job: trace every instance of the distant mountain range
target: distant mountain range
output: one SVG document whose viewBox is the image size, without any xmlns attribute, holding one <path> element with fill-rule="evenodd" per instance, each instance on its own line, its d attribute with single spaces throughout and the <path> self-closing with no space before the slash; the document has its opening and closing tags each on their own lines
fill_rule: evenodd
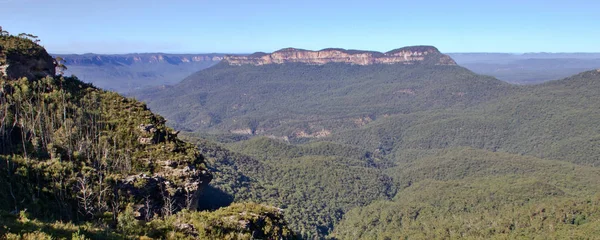
<svg viewBox="0 0 600 240">
<path fill-rule="evenodd" d="M 334 58 L 338 61 L 352 61 L 356 64 L 363 65 L 367 64 L 371 61 L 398 61 L 402 58 L 386 57 L 384 53 L 370 51 L 348 50 L 331 48 L 318 51 L 310 51 L 299 49 L 287 49 L 270 54 L 258 53 L 252 55 L 219 53 L 205 54 L 175 54 L 153 53 L 109 54 L 52 54 L 65 58 L 68 69 L 64 74 L 69 75 L 73 74 L 104 89 L 125 93 L 149 87 L 175 84 L 195 72 L 214 65 L 225 59 L 231 63 L 238 64 L 245 62 L 262 62 L 277 61 L 277 58 L 287 54 L 320 54 L 311 58 L 314 63 Z M 453 59 L 455 63 L 475 72 L 481 74 L 493 76 L 504 81 L 517 84 L 533 84 L 563 78 L 584 71 L 600 67 L 600 53 L 531 53 L 521 54 L 499 53 L 451 53 L 446 54 Z"/>
<path fill-rule="evenodd" d="M 191 75 L 179 83 L 172 86 L 137 91 L 132 94 L 168 118 L 181 129 L 192 131 L 208 129 L 235 133 L 268 134 L 291 138 L 307 136 L 327 136 L 328 132 L 355 127 L 358 120 L 368 122 L 385 115 L 412 112 L 416 110 L 437 109 L 478 103 L 508 92 L 513 86 L 490 77 L 480 76 L 456 65 L 452 59 L 435 48 L 418 46 L 392 51 L 387 55 L 364 51 L 326 50 L 314 51 L 285 49 L 269 54 L 258 53 L 248 56 L 227 57 L 219 64 Z"/>
<path fill-rule="evenodd" d="M 214 64 L 173 85 L 146 88 L 140 77 L 107 78 L 109 87 L 134 79 L 139 82 L 132 94 L 148 104 L 96 89 L 73 78 L 3 79 L 1 102 L 7 105 L 0 126 L 2 175 L 4 191 L 0 191 L 0 235 L 5 238 L 72 237 L 122 238 L 142 236 L 161 238 L 189 236 L 202 239 L 248 238 L 269 239 L 320 239 L 516 239 L 520 238 L 585 239 L 600 235 L 600 168 L 600 126 L 596 123 L 600 116 L 600 70 L 590 70 L 566 78 L 533 85 L 516 85 L 470 71 L 451 58 L 432 47 L 421 46 L 383 52 L 331 49 L 316 51 L 285 49 L 272 53 L 258 53 L 245 56 L 225 56 L 218 62 L 197 56 L 170 57 L 162 54 L 130 57 L 86 57 L 78 60 L 66 59 L 71 69 L 104 70 L 95 76 L 106 76 L 116 69 L 124 73 L 152 72 L 199 63 Z M 33 77 L 52 64 L 1 53 L 0 65 L 10 77 L 18 69 L 34 70 Z M 207 212 L 182 211 L 171 216 L 171 212 L 195 202 L 195 196 L 182 193 L 196 190 L 193 176 L 210 174 L 214 176 L 197 197 L 200 209 L 221 209 Z M 560 68 L 572 59 L 542 57 L 530 60 L 542 66 L 561 60 L 553 68 Z M 150 112 L 147 106 L 165 115 L 173 127 L 196 133 L 174 131 L 165 126 L 165 119 Z M 13 44 L 13 37 L 5 45 L 30 54 L 32 49 L 19 49 L 28 44 Z M 89 223 L 65 223 L 63 219 L 89 219 Z M 178 135 L 197 144 L 197 148 L 178 140 Z M 239 202 L 258 202 L 276 206 L 270 207 Z M 505 65 L 522 59 L 503 59 Z M 479 55 L 479 62 L 490 61 Z M 62 221 L 44 223 L 42 219 Z"/>
<path fill-rule="evenodd" d="M 567 77 L 585 71 L 600 68 L 600 53 L 530 53 L 520 54 L 498 53 L 448 53 L 458 64 L 480 74 L 493 76 L 501 80 L 517 84 L 535 84 Z"/>
<path fill-rule="evenodd" d="M 128 92 L 146 87 L 177 83 L 182 79 L 195 72 L 211 66 L 219 62 L 223 59 L 224 54 L 190 54 L 135 53 L 131 54 L 119 54 L 115 55 L 93 54 L 85 54 L 81 55 L 71 54 L 64 55 L 54 54 L 54 57 L 59 56 L 63 58 L 68 69 L 64 75 L 75 75 L 82 79 L 104 89 L 116 91 L 122 93 Z"/>
</svg>

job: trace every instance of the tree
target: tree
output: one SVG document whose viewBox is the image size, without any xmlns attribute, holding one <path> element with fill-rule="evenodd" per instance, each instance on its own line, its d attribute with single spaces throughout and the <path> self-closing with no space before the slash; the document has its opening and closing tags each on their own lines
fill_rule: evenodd
<svg viewBox="0 0 600 240">
<path fill-rule="evenodd" d="M 0 36 L 9 36 L 9 32 L 3 30 L 2 26 L 0 26 Z"/>
<path fill-rule="evenodd" d="M 65 62 L 63 58 L 59 56 L 58 56 L 54 58 L 54 62 L 55 68 L 56 68 L 59 75 L 63 75 L 67 68 L 64 64 L 64 62 Z"/>
<path fill-rule="evenodd" d="M 126 234 L 136 234 L 138 231 L 140 226 L 139 222 L 135 217 L 135 213 L 132 204 L 128 204 L 125 210 L 122 212 L 118 214 L 118 224 L 117 226 L 119 230 Z"/>
<path fill-rule="evenodd" d="M 80 208 L 79 210 L 82 215 L 89 216 L 93 215 L 94 211 L 94 207 L 93 203 L 96 195 L 91 186 L 88 180 L 84 174 L 82 177 L 77 177 L 77 186 L 78 190 L 77 194 L 77 198 L 79 201 Z"/>
<path fill-rule="evenodd" d="M 37 36 L 31 34 L 25 33 L 20 33 L 18 36 L 18 37 L 28 39 L 34 41 L 35 43 L 39 43 L 40 41 Z"/>
</svg>

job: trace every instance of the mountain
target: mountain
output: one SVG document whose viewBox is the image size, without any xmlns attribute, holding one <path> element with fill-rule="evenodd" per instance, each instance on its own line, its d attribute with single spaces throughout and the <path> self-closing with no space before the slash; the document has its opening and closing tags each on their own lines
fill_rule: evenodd
<svg viewBox="0 0 600 240">
<path fill-rule="evenodd" d="M 364 65 L 380 62 L 391 62 L 395 61 L 409 63 L 411 59 L 416 59 L 422 57 L 431 57 L 435 55 L 413 56 L 406 51 L 407 60 L 404 59 L 400 49 L 384 53 L 368 51 L 337 49 L 333 48 L 316 51 L 289 48 L 278 51 L 273 54 L 259 53 L 251 55 L 231 55 L 215 53 L 211 54 L 176 54 L 154 53 L 106 54 L 52 54 L 64 58 L 65 64 L 68 68 L 64 75 L 75 75 L 101 88 L 122 93 L 128 93 L 149 87 L 175 84 L 197 71 L 216 65 L 225 58 L 230 62 L 240 63 L 245 62 L 263 63 L 271 61 L 295 62 L 289 56 L 296 54 L 306 55 L 296 60 L 309 59 L 315 64 L 334 61 L 339 62 L 351 62 L 355 64 Z M 600 54 L 588 53 L 536 53 L 520 54 L 498 53 L 448 53 L 449 58 L 444 58 L 440 64 L 454 65 L 455 63 L 479 74 L 489 75 L 510 83 L 521 84 L 533 84 L 566 77 L 584 71 L 600 67 Z M 427 46 L 421 46 L 425 48 L 416 52 L 428 52 Z M 430 49 L 432 53 L 438 50 Z"/>
<path fill-rule="evenodd" d="M 68 68 L 64 75 L 75 75 L 82 79 L 106 90 L 110 90 L 125 93 L 147 87 L 173 84 L 178 82 L 187 76 L 195 72 L 211 66 L 217 63 L 223 59 L 224 54 L 175 54 L 153 53 L 133 53 L 131 54 L 84 54 L 80 55 L 72 54 L 52 54 L 55 56 L 60 56 Z"/>
<path fill-rule="evenodd" d="M 513 86 L 492 78 L 480 76 L 453 64 L 452 60 L 432 47 L 408 47 L 382 54 L 360 51 L 327 50 L 312 52 L 286 49 L 269 55 L 255 54 L 243 57 L 227 57 L 219 64 L 191 75 L 178 84 L 133 93 L 137 98 L 148 103 L 151 108 L 163 114 L 178 128 L 190 131 L 224 132 L 269 135 L 288 139 L 322 137 L 345 129 L 356 128 L 375 119 L 401 113 L 405 114 L 428 109 L 460 108 L 493 99 L 510 92 Z M 273 59 L 278 63 L 264 64 L 264 58 Z"/>
<path fill-rule="evenodd" d="M 0 107 L 0 169 L 0 238 L 15 239 L 50 239 L 59 238 L 88 239 L 137 239 L 141 238 L 214 239 L 248 239 L 252 238 L 291 239 L 295 234 L 288 229 L 280 208 L 252 203 L 238 203 L 213 211 L 196 211 L 205 208 L 216 196 L 204 193 L 213 177 L 207 166 L 207 160 L 195 146 L 179 139 L 178 132 L 165 126 L 165 119 L 149 111 L 145 104 L 112 92 L 101 90 L 74 77 L 56 75 L 55 66 L 60 72 L 63 67 L 60 59 L 54 59 L 29 35 L 12 36 L 0 30 Z"/>
<path fill-rule="evenodd" d="M 424 57 L 435 59 L 435 54 L 418 56 L 400 52 L 407 50 L 399 49 L 385 53 L 370 51 L 350 50 L 330 48 L 319 51 L 310 51 L 299 49 L 287 48 L 276 52 L 272 54 L 260 53 L 249 55 L 231 55 L 215 53 L 211 54 L 175 54 L 153 53 L 107 54 L 52 54 L 64 58 L 65 64 L 68 68 L 64 75 L 75 75 L 101 88 L 122 93 L 128 93 L 149 87 L 175 84 L 197 71 L 216 65 L 225 58 L 230 62 L 240 63 L 245 62 L 264 63 L 272 61 L 289 62 L 308 60 L 316 64 L 333 61 L 338 62 L 346 62 L 361 65 L 366 65 L 378 62 L 401 62 L 410 63 L 412 59 Z M 439 64 L 454 65 L 455 63 L 479 74 L 489 75 L 510 83 L 521 84 L 533 84 L 566 77 L 584 71 L 600 67 L 600 55 L 591 53 L 536 53 L 520 54 L 498 53 L 448 53 L 449 58 L 444 58 Z M 436 53 L 436 49 L 428 49 L 426 45 L 417 52 L 429 52 Z M 305 55 L 295 60 L 291 60 L 292 55 Z M 408 59 L 404 59 L 402 54 L 406 54 Z"/>
<path fill-rule="evenodd" d="M 261 53 L 256 53 L 246 56 L 225 56 L 224 61 L 230 65 L 244 65 L 248 64 L 253 65 L 278 64 L 291 63 L 304 63 L 314 65 L 323 65 L 329 63 L 344 63 L 356 65 L 391 64 L 422 64 L 445 65 L 456 65 L 456 63 L 449 57 L 440 53 L 435 47 L 427 46 L 415 46 L 392 50 L 388 52 L 384 53 L 370 51 L 335 49 L 325 49 L 318 51 L 313 51 L 291 48 L 282 49 L 271 54 Z"/>
<path fill-rule="evenodd" d="M 535 84 L 557 79 L 564 78 L 585 71 L 600 68 L 600 53 L 535 53 L 517 54 L 495 53 L 448 53 L 458 64 L 475 72 L 481 74 L 493 76 L 501 80 L 516 84 Z"/>
<path fill-rule="evenodd" d="M 599 155 L 600 128 L 597 124 L 600 83 L 600 70 L 586 71 L 566 78 L 535 85 L 519 86 L 470 72 L 433 47 L 422 46 L 402 48 L 385 53 L 337 49 L 312 50 L 284 49 L 271 54 L 259 53 L 246 56 L 227 56 L 218 64 L 194 74 L 178 84 L 138 92 L 153 110 L 164 112 L 176 128 L 196 131 L 181 133 L 167 126 L 164 118 L 151 112 L 146 104 L 87 84 L 74 77 L 61 77 L 63 60 L 51 58 L 31 37 L 1 35 L 0 40 L 0 169 L 0 237 L 9 239 L 86 238 L 100 239 L 175 238 L 223 239 L 330 239 L 465 238 L 477 239 L 548 238 L 588 238 L 599 234 Z"/>
<path fill-rule="evenodd" d="M 332 238 L 338 239 L 455 238 L 495 238 L 584 236 L 598 232 L 595 185 L 600 175 L 598 167 L 600 152 L 596 146 L 600 131 L 594 120 L 600 116 L 595 106 L 600 103 L 596 93 L 600 88 L 600 74 L 598 70 L 587 71 L 562 79 L 535 85 L 512 85 L 494 78 L 477 74 L 454 64 L 440 64 L 454 61 L 437 51 L 425 58 L 384 63 L 377 59 L 390 57 L 383 53 L 341 49 L 317 51 L 285 49 L 270 54 L 259 53 L 241 57 L 227 57 L 219 64 L 191 75 L 179 84 L 135 93 L 153 109 L 164 114 L 176 128 L 194 132 L 185 134 L 186 138 L 197 143 L 200 149 L 217 149 L 206 142 L 220 141 L 218 151 L 202 151 L 208 156 L 227 156 L 216 158 L 210 165 L 222 170 L 212 190 L 232 196 L 229 201 L 253 201 L 282 206 L 293 230 L 306 239 Z M 436 49 L 432 47 L 408 47 L 411 56 L 419 56 L 418 49 Z"/>
</svg>

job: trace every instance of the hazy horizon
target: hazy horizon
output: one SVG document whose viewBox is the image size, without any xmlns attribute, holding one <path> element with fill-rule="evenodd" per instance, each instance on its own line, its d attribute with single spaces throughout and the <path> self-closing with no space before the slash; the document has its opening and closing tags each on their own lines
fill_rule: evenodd
<svg viewBox="0 0 600 240">
<path fill-rule="evenodd" d="M 242 55 L 247 54 L 252 54 L 261 51 L 247 52 L 174 52 L 156 51 L 154 52 L 87 52 L 83 53 L 69 52 L 48 52 L 52 55 L 84 55 L 88 54 L 99 55 L 118 55 L 141 54 L 175 54 L 179 55 L 202 54 L 238 54 Z M 532 52 L 445 52 L 441 50 L 440 51 L 445 54 L 504 54 L 515 55 L 540 54 L 600 54 L 600 51 L 596 52 Z M 372 51 L 367 49 L 345 49 L 348 50 L 363 50 Z M 327 48 L 315 50 L 311 49 L 305 49 L 312 51 L 319 51 Z M 272 51 L 266 51 L 270 53 L 281 49 L 277 49 Z"/>
</svg>

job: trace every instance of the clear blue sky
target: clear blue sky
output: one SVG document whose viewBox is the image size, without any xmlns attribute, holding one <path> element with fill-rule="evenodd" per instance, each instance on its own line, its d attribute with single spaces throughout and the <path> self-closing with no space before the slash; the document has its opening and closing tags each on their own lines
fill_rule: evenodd
<svg viewBox="0 0 600 240">
<path fill-rule="evenodd" d="M 301 1 L 271 0 L 162 0 L 0 0 L 0 25 L 12 33 L 26 32 L 38 35 L 47 49 L 54 53 L 114 53 L 147 52 L 201 53 L 212 52 L 245 53 L 260 51 L 270 52 L 285 47 L 294 47 L 315 50 L 330 47 L 384 51 L 411 45 L 434 45 L 444 52 L 600 52 L 600 1 L 560 0 L 467 0 L 421 0 L 403 1 L 305 0 Z"/>
</svg>

